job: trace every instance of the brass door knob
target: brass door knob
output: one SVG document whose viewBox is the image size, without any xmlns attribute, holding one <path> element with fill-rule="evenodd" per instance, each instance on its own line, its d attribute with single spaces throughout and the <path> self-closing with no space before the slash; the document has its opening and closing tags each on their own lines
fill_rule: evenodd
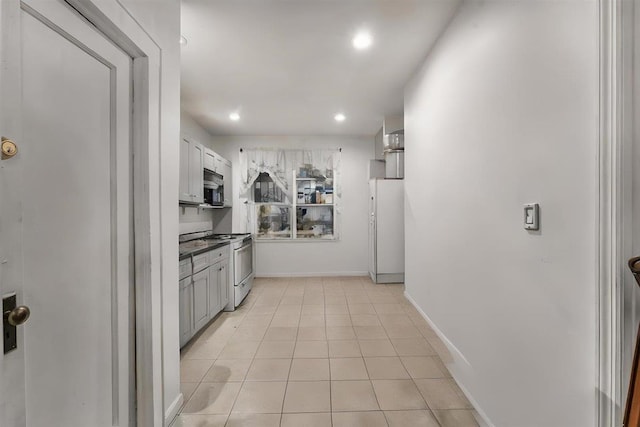
<svg viewBox="0 0 640 427">
<path fill-rule="evenodd" d="M 1 141 L 0 145 L 1 149 L 1 156 L 3 160 L 8 159 L 16 155 L 18 150 L 17 146 L 14 142 L 7 138 L 1 136 Z"/>
<path fill-rule="evenodd" d="M 17 326 L 21 325 L 27 321 L 30 316 L 30 309 L 26 306 L 18 306 L 12 310 L 4 313 L 6 314 L 8 323 L 13 326 Z"/>
</svg>

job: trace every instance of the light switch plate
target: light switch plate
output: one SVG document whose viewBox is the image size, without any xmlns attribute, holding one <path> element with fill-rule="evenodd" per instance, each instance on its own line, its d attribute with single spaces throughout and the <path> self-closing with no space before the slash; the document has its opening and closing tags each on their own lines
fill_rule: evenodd
<svg viewBox="0 0 640 427">
<path fill-rule="evenodd" d="M 539 230 L 539 204 L 537 203 L 524 204 L 524 228 L 527 230 Z"/>
</svg>

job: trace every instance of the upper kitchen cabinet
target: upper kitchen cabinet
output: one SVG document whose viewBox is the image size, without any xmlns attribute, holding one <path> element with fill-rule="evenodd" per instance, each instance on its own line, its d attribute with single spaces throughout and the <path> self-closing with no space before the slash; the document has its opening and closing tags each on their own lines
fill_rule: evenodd
<svg viewBox="0 0 640 427">
<path fill-rule="evenodd" d="M 179 194 L 179 202 L 186 203 L 204 203 L 203 185 L 204 149 L 201 145 L 187 139 L 182 138 L 180 148 L 180 171 Z"/>
<path fill-rule="evenodd" d="M 225 162 L 229 162 L 228 161 L 213 151 L 205 147 L 204 152 L 204 168 L 211 171 L 223 176 L 224 178 L 224 168 Z"/>
<path fill-rule="evenodd" d="M 223 195 L 223 201 L 225 207 L 232 207 L 232 164 L 229 160 L 222 158 L 222 170 L 221 174 L 223 177 L 224 182 Z"/>
<path fill-rule="evenodd" d="M 216 153 L 211 150 L 205 147 L 204 152 L 204 168 L 209 170 L 213 172 L 220 173 L 216 168 L 219 162 L 219 157 Z"/>
</svg>

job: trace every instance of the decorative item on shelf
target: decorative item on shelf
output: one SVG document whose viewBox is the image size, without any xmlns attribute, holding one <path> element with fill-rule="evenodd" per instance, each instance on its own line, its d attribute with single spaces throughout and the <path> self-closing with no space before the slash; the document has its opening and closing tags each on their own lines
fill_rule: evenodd
<svg viewBox="0 0 640 427">
<path fill-rule="evenodd" d="M 325 190 L 325 199 L 324 199 L 326 204 L 333 204 L 333 188 L 331 187 L 326 187 Z"/>
<path fill-rule="evenodd" d="M 318 204 L 322 203 L 322 192 L 323 190 L 321 186 L 316 186 L 316 192 L 315 190 L 316 198 L 316 203 Z"/>
<path fill-rule="evenodd" d="M 304 187 L 304 193 L 303 191 L 304 197 L 304 203 L 308 204 L 311 203 L 311 188 L 309 187 Z"/>
</svg>

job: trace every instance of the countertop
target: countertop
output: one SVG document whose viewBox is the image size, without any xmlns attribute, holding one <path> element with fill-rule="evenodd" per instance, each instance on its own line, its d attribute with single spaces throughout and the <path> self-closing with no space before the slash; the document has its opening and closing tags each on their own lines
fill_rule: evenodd
<svg viewBox="0 0 640 427">
<path fill-rule="evenodd" d="M 187 242 L 179 244 L 179 259 L 180 261 L 189 257 L 193 255 L 197 255 L 217 248 L 225 246 L 231 243 L 227 240 L 203 239 L 201 240 L 194 240 Z"/>
</svg>

